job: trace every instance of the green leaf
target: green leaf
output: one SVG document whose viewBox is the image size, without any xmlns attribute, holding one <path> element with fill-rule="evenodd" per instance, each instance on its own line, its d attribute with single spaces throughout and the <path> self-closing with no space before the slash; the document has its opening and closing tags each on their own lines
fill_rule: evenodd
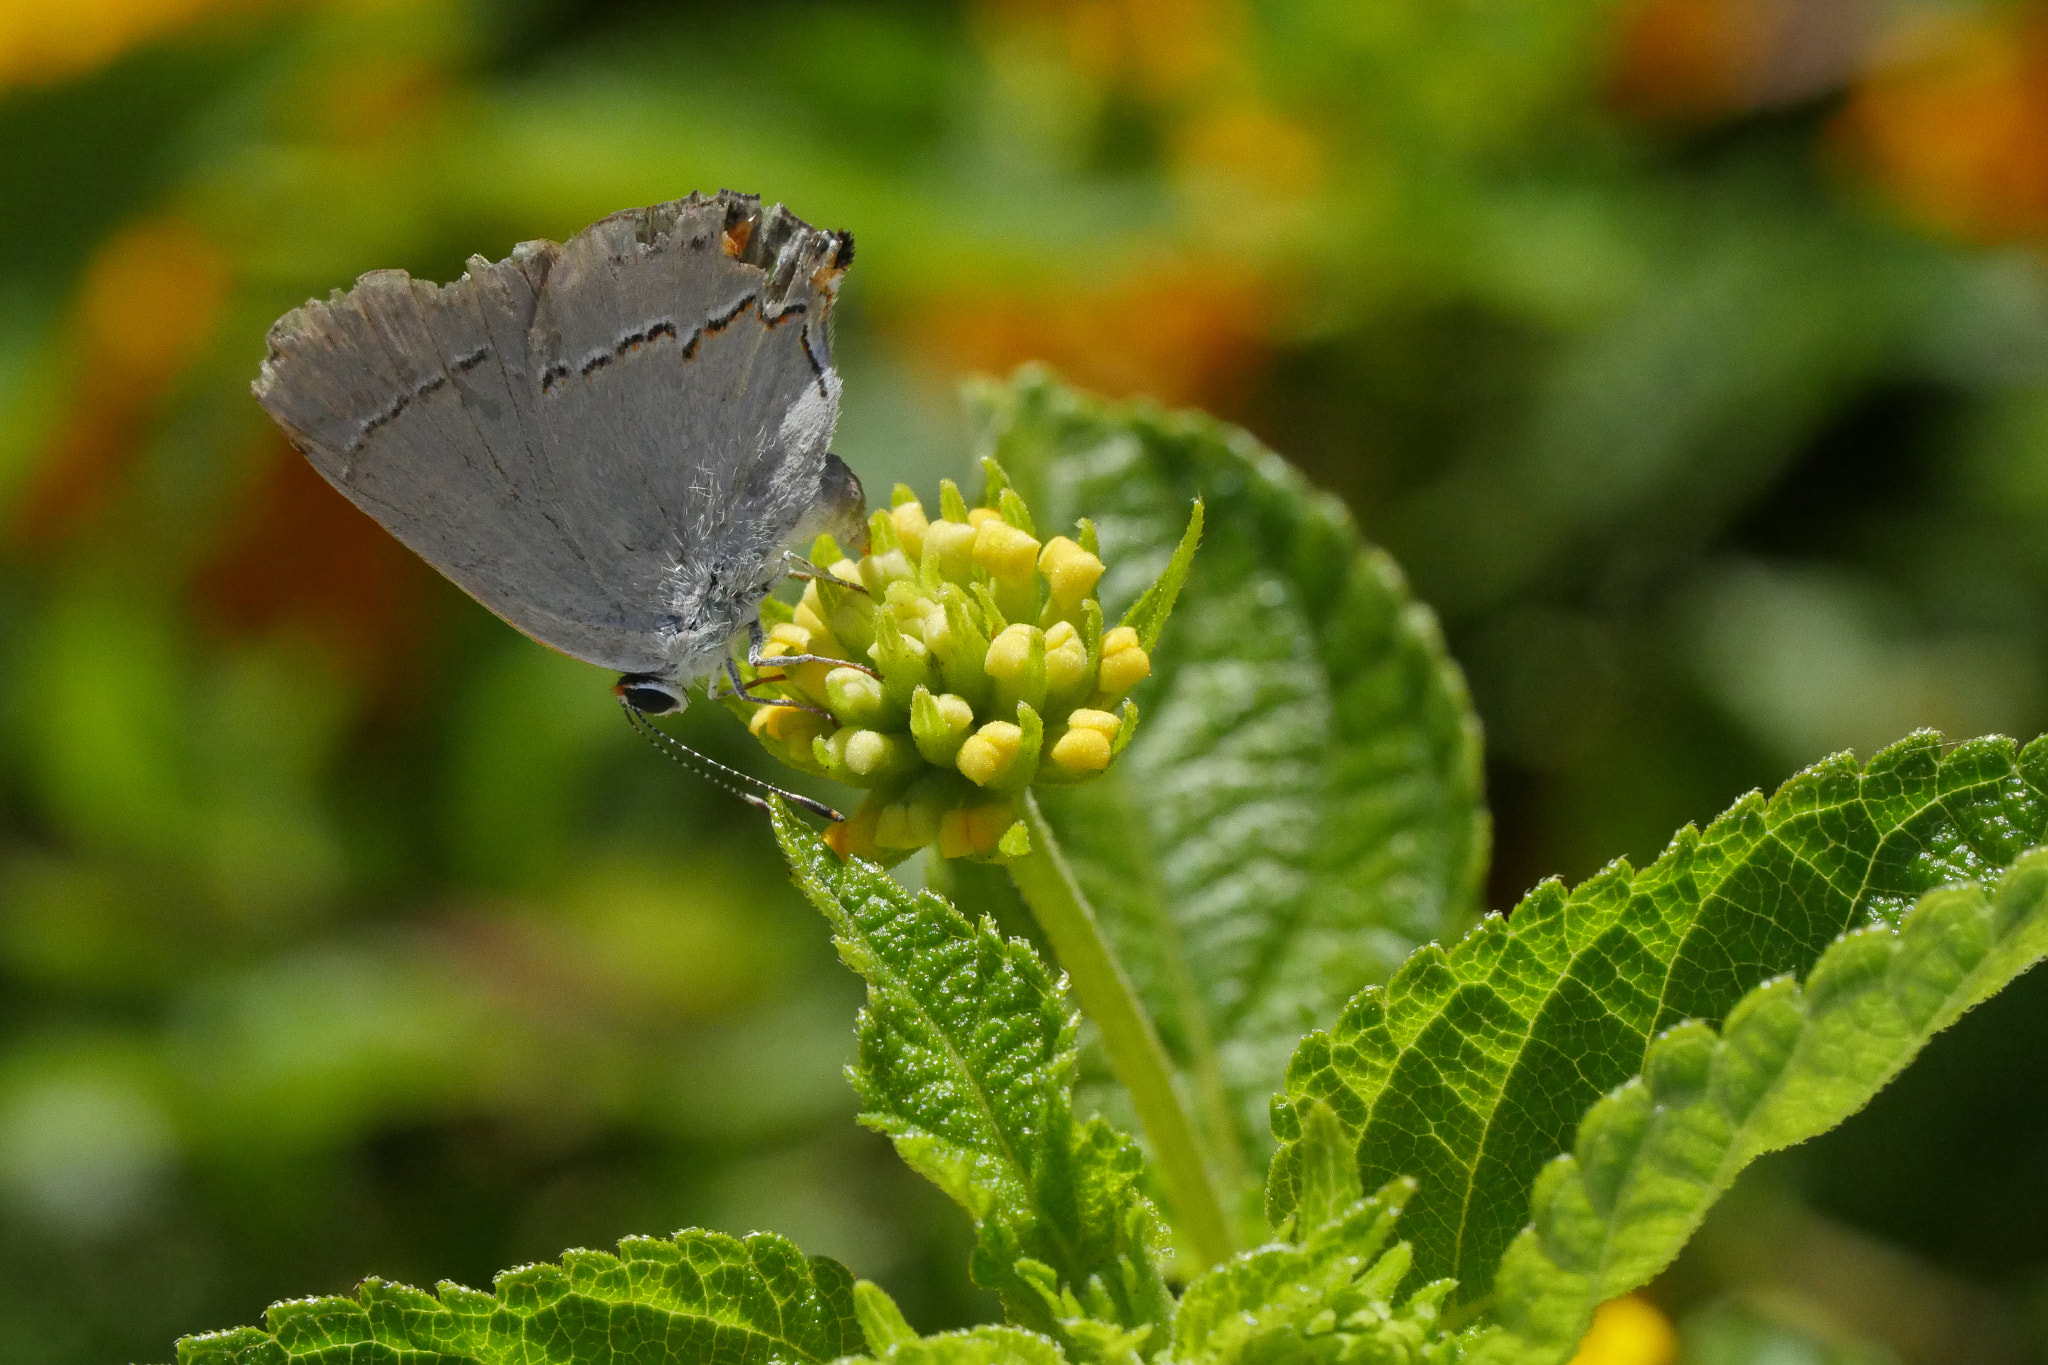
<svg viewBox="0 0 2048 1365">
<path fill-rule="evenodd" d="M 1194 502 L 1187 527 L 1166 568 L 1127 610 L 1120 624 L 1136 631 L 1144 649 L 1150 652 L 1156 649 L 1186 580 L 1202 537 L 1205 513 L 1204 505 L 1198 497 Z"/>
<path fill-rule="evenodd" d="M 1552 1162 L 1536 1183 L 1534 1223 L 1511 1244 L 1496 1282 L 1496 1314 L 1508 1332 L 1486 1345 L 1481 1360 L 1564 1360 L 1570 1355 L 1600 1302 L 1648 1282 L 1682 1247 L 1712 1203 L 1756 1156 L 1817 1136 L 1854 1113 L 1906 1065 L 1930 1038 L 2048 954 L 2048 850 L 2022 857 L 1993 887 L 1952 887 L 1928 892 L 1895 930 L 1883 923 L 1854 929 L 1825 951 L 1802 986 L 1788 975 L 1755 987 L 1729 1014 L 1721 1031 L 1692 1021 L 1663 1033 L 1648 1051 L 1644 1074 L 1593 1106 L 1581 1123 L 1575 1153 Z"/>
<path fill-rule="evenodd" d="M 869 985 L 868 1001 L 857 1025 L 859 1053 L 851 1074 L 864 1106 L 863 1122 L 889 1136 L 905 1160 L 963 1206 L 979 1226 L 973 1269 L 976 1281 L 999 1292 L 1012 1321 L 1061 1341 L 1077 1358 L 1091 1358 L 1062 1320 L 1085 1318 L 1140 1332 L 1166 1322 L 1172 1307 L 1157 1266 L 1162 1234 L 1154 1209 L 1137 1189 L 1143 1161 L 1135 1142 L 1099 1118 L 1080 1123 L 1071 1104 L 1077 1022 L 1042 961 L 1023 940 L 1005 940 L 988 919 L 973 923 L 929 890 L 912 896 L 874 865 L 857 860 L 843 864 L 778 801 L 774 825 L 798 885 L 830 921 L 841 956 Z"/>
<path fill-rule="evenodd" d="M 1385 977 L 1416 944 L 1458 930 L 1475 911 L 1488 847 L 1477 720 L 1429 610 L 1415 603 L 1392 560 L 1363 543 L 1345 511 L 1245 433 L 1202 416 L 1086 399 L 1029 369 L 1010 384 L 983 388 L 984 441 L 1031 500 L 1049 534 L 1093 518 L 1109 570 L 1100 588 L 1106 609 L 1146 618 L 1165 598 L 1139 599 L 1147 585 L 1170 580 L 1190 501 L 1204 501 L 1202 541 L 1139 696 L 1147 721 L 1102 780 L 1039 792 L 1046 815 L 1179 1068 L 1223 1188 L 1248 1194 L 1246 1227 L 1256 1230 L 1255 1185 L 1271 1147 L 1264 1109 L 1302 1033 L 1334 1022 L 1347 998 Z"/>
<path fill-rule="evenodd" d="M 858 1281 L 854 1287 L 855 1307 L 873 1359 L 892 1365 L 1064 1365 L 1066 1357 L 1052 1340 L 1037 1334 L 1010 1327 L 986 1326 L 919 1338 L 888 1294 L 870 1281 Z"/>
<path fill-rule="evenodd" d="M 1272 1244 L 1242 1254 L 1191 1282 L 1181 1302 L 1174 1330 L 1173 1365 L 1234 1365 L 1241 1361 L 1405 1361 L 1451 1356 L 1463 1343 L 1439 1331 L 1439 1306 L 1452 1287 L 1447 1281 L 1421 1287 L 1400 1302 L 1396 1293 L 1411 1268 L 1412 1254 L 1406 1242 L 1388 1245 L 1405 1202 L 1415 1193 L 1413 1181 L 1395 1181 L 1370 1199 L 1356 1200 L 1297 1244 Z"/>
<path fill-rule="evenodd" d="M 1505 1248 L 1523 1225 L 1538 1170 L 1572 1143 L 1578 1119 L 1599 1096 L 1645 1070 L 1653 1039 L 1685 1019 L 1720 1021 L 1750 989 L 1783 972 L 1804 972 L 1843 931 L 1893 923 L 1925 891 L 1997 873 L 2041 837 L 2048 814 L 2048 740 L 2019 751 L 2008 739 L 1972 741 L 1945 755 L 1938 735 L 1922 732 L 1884 750 L 1865 767 L 1843 755 L 1801 772 L 1770 798 L 1749 795 L 1701 833 L 1688 827 L 1641 873 L 1620 861 L 1569 893 L 1555 881 L 1533 890 L 1509 918 L 1491 916 L 1448 952 L 1434 946 L 1418 951 L 1386 987 L 1361 992 L 1334 1030 L 1305 1038 L 1272 1111 L 1282 1144 L 1268 1187 L 1269 1214 L 1284 1218 L 1298 1197 L 1302 1105 L 1324 1101 L 1355 1135 L 1360 1179 L 1369 1186 L 1399 1174 L 1417 1177 L 1421 1189 L 1405 1223 L 1422 1277 L 1456 1276 L 1464 1299 L 1486 1294 Z"/>
<path fill-rule="evenodd" d="M 323 1365 L 525 1365 L 541 1359 L 561 1365 L 657 1364 L 746 1365 L 830 1361 L 861 1349 L 849 1272 L 830 1258 L 804 1256 L 784 1238 L 762 1233 L 742 1239 L 692 1229 L 670 1239 L 628 1238 L 616 1256 L 590 1251 L 565 1252 L 559 1265 L 530 1266 L 499 1275 L 492 1295 L 444 1282 L 435 1295 L 378 1279 L 365 1280 L 356 1297 L 315 1298 L 276 1304 L 266 1313 L 267 1331 L 250 1328 L 185 1338 L 177 1344 L 178 1365 L 282 1365 L 286 1362 L 319 1362 Z"/>
<path fill-rule="evenodd" d="M 1012 1327 L 984 1326 L 904 1342 L 879 1358 L 888 1365 L 1064 1365 L 1067 1359 L 1055 1342 L 1041 1335 Z"/>
</svg>

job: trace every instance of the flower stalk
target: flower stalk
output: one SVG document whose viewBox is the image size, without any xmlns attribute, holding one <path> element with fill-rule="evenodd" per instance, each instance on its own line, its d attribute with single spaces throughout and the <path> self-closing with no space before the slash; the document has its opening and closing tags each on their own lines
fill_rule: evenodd
<svg viewBox="0 0 2048 1365">
<path fill-rule="evenodd" d="M 1061 855 L 1031 788 L 1097 779 L 1129 744 L 1140 716 L 1127 694 L 1151 674 L 1151 657 L 1199 541 L 1203 508 L 1196 502 L 1187 532 L 1165 570 L 1116 626 L 1107 628 L 1096 589 L 1105 572 L 1092 523 L 1042 541 L 1031 510 L 992 459 L 982 506 L 969 509 L 952 481 L 943 482 L 937 520 L 906 487 L 870 519 L 868 552 L 855 561 L 824 537 L 810 555 L 830 572 L 809 582 L 799 603 L 765 603 L 765 668 L 747 671 L 753 706 L 734 699 L 757 739 L 781 762 L 868 792 L 852 817 L 825 830 L 824 840 L 839 855 L 892 864 L 919 849 L 1004 864 L 1049 940 L 1082 1012 L 1093 1021 L 1149 1138 L 1191 1256 L 1206 1268 L 1233 1253 L 1232 1226 L 1160 1038 Z M 780 666 L 778 655 L 828 660 Z"/>
<path fill-rule="evenodd" d="M 1174 1084 L 1172 1064 L 1151 1020 L 1079 888 L 1035 799 L 1027 792 L 1024 803 L 1030 849 L 1007 863 L 1011 878 L 1045 934 L 1085 1015 L 1095 1023 L 1114 1071 L 1130 1095 L 1174 1205 L 1178 1225 L 1201 1269 L 1221 1262 L 1235 1252 L 1230 1226 L 1190 1116 Z"/>
</svg>

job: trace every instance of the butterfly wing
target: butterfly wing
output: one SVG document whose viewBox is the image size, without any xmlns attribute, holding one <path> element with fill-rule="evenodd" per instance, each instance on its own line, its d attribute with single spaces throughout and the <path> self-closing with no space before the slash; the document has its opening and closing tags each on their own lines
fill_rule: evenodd
<svg viewBox="0 0 2048 1365">
<path fill-rule="evenodd" d="M 817 501 L 837 398 L 824 325 L 846 252 L 842 242 L 750 197 L 721 193 L 612 216 L 564 243 L 526 242 L 500 263 L 474 258 L 462 280 L 439 287 L 391 270 L 366 274 L 351 291 L 295 310 L 277 323 L 255 391 L 263 405 L 329 482 L 457 584 L 519 629 L 573 656 L 624 672 L 701 671 L 734 631 L 750 621 L 760 599 L 727 601 L 719 566 L 750 558 L 755 580 Z M 688 631 L 694 625 L 719 637 L 701 648 Z M 741 314 L 721 312 L 751 294 Z M 768 313 L 743 328 L 742 314 Z"/>
<path fill-rule="evenodd" d="M 563 512 L 577 538 L 632 601 L 659 604 L 676 656 L 720 651 L 781 574 L 780 552 L 820 498 L 840 388 L 831 364 L 826 314 L 850 253 L 850 238 L 809 228 L 779 207 L 763 212 L 752 198 L 729 195 L 617 214 L 566 244 L 538 305 L 531 340 L 540 375 L 539 415 L 547 450 L 564 485 Z"/>
</svg>

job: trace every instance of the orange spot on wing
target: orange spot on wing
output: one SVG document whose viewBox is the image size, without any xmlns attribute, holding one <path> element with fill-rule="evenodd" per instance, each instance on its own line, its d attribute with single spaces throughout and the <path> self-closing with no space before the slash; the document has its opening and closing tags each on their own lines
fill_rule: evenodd
<svg viewBox="0 0 2048 1365">
<path fill-rule="evenodd" d="M 728 256 L 737 258 L 744 252 L 750 240 L 754 225 L 752 219 L 741 219 L 722 234 L 721 244 L 724 251 Z"/>
</svg>

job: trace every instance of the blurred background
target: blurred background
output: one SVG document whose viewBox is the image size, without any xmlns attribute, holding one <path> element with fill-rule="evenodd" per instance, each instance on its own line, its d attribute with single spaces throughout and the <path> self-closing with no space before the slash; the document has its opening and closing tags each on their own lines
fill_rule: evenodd
<svg viewBox="0 0 2048 1365">
<path fill-rule="evenodd" d="M 778 1229 L 886 1284 L 927 1331 L 991 1312 L 966 1282 L 963 1222 L 851 1120 L 844 1065 L 857 994 L 745 808 L 660 761 L 618 724 L 598 673 L 529 644 L 422 567 L 296 459 L 247 394 L 273 317 L 373 266 L 452 279 L 466 258 L 695 188 L 755 189 L 861 241 L 838 323 L 848 399 L 838 446 L 874 489 L 967 473 L 958 379 L 1040 358 L 1097 391 L 1207 407 L 1247 425 L 1345 499 L 1442 614 L 1489 730 L 1498 908 L 1542 877 L 1655 854 L 1674 829 L 1841 747 L 1866 753 L 1916 726 L 2032 736 L 2048 703 L 2048 7 L 1973 0 L 943 0 L 654 4 L 649 0 L 0 0 L 0 1363 L 165 1360 L 176 1334 L 252 1321 L 273 1298 L 345 1290 L 364 1274 L 482 1284 L 501 1267 L 682 1225 Z M 2048 981 L 2029 979 L 1969 1019 L 1849 1127 L 1756 1169 L 1655 1292 L 1696 1361 L 2048 1361 Z M 710 750 L 744 760 L 737 725 L 702 707 L 682 727 Z"/>
</svg>

